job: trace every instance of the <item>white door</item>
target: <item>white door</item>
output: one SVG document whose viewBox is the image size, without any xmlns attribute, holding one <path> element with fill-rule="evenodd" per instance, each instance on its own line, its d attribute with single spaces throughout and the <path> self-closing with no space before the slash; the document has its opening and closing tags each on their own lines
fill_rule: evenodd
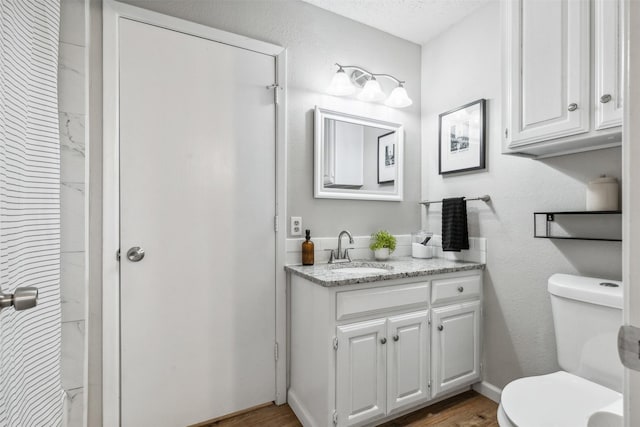
<svg viewBox="0 0 640 427">
<path fill-rule="evenodd" d="M 480 301 L 473 302 L 433 309 L 432 314 L 433 335 L 432 346 L 432 358 L 433 398 L 447 391 L 472 383 L 480 378 L 480 346 L 479 342 L 480 334 Z"/>
<path fill-rule="evenodd" d="M 387 343 L 385 318 L 337 327 L 337 333 L 338 340 L 336 377 L 336 405 L 338 417 L 338 426 L 349 426 L 380 417 L 386 413 L 385 403 L 386 389 L 386 347 Z"/>
<path fill-rule="evenodd" d="M 387 408 L 389 412 L 428 398 L 429 394 L 428 386 L 429 376 L 429 343 L 428 310 L 411 313 L 392 317 L 388 319 L 387 335 L 388 341 L 387 346 Z"/>
<path fill-rule="evenodd" d="M 595 129 L 603 129 L 622 125 L 623 97 L 623 66 L 622 62 L 623 54 L 622 49 L 623 27 L 622 0 L 594 0 L 594 36 L 595 74 L 594 79 L 595 87 L 593 101 L 595 108 Z"/>
<path fill-rule="evenodd" d="M 509 51 L 508 70 L 510 81 L 511 103 L 509 136 L 511 148 L 531 143 L 589 131 L 590 102 L 589 17 L 589 1 L 557 0 L 546 1 L 532 0 L 513 0 L 505 3 L 511 27 L 508 31 L 509 42 L 506 47 Z"/>
<path fill-rule="evenodd" d="M 275 334 L 275 245 L 274 224 L 275 202 L 275 109 L 272 92 L 265 88 L 275 82 L 273 57 L 120 17 L 119 26 L 120 168 L 121 310 L 121 422 L 123 426 L 182 427 L 274 400 L 275 392 L 274 338 Z M 136 263 L 128 259 L 127 251 L 135 246 L 144 249 L 145 257 Z"/>
</svg>

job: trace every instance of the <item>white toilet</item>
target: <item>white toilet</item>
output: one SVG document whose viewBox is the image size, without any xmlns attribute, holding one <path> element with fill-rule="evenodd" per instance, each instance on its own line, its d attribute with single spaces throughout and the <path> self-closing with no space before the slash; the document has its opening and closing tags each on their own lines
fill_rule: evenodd
<svg viewBox="0 0 640 427">
<path fill-rule="evenodd" d="M 622 323 L 623 292 L 621 282 L 562 274 L 555 274 L 548 280 L 548 290 L 551 296 L 559 365 L 564 370 L 546 375 L 522 378 L 509 383 L 503 390 L 498 411 L 498 422 L 501 427 L 610 427 L 622 426 L 622 411 L 621 398 L 623 368 L 617 353 L 617 332 Z"/>
</svg>

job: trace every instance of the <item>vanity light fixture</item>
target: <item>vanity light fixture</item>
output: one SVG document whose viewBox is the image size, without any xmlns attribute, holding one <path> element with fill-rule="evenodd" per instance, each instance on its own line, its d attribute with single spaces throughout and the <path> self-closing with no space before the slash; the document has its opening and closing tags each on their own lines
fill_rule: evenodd
<svg viewBox="0 0 640 427">
<path fill-rule="evenodd" d="M 358 99 L 364 101 L 373 102 L 383 101 L 386 97 L 385 93 L 383 92 L 379 83 L 373 75 L 365 84 L 362 90 L 358 95 Z"/>
<path fill-rule="evenodd" d="M 400 83 L 391 93 L 389 97 L 385 100 L 385 105 L 396 108 L 404 108 L 412 105 L 412 101 L 409 97 L 402 83 Z"/>
<path fill-rule="evenodd" d="M 339 66 L 339 68 L 335 75 L 334 75 L 330 85 L 327 90 L 329 94 L 337 96 L 346 96 L 354 94 L 356 90 L 356 88 L 351 82 L 349 77 L 346 73 L 343 68 Z"/>
<path fill-rule="evenodd" d="M 385 100 L 385 105 L 396 108 L 404 108 L 409 106 L 413 103 L 404 87 L 404 82 L 388 74 L 378 74 L 369 72 L 361 67 L 348 65 L 345 66 L 335 63 L 338 68 L 327 91 L 330 95 L 343 96 L 353 95 L 358 87 L 363 89 L 358 95 L 358 99 L 365 101 L 374 102 Z M 377 79 L 378 77 L 384 77 L 394 81 L 398 85 L 387 98 Z M 345 71 L 345 69 L 353 69 L 349 77 Z"/>
</svg>

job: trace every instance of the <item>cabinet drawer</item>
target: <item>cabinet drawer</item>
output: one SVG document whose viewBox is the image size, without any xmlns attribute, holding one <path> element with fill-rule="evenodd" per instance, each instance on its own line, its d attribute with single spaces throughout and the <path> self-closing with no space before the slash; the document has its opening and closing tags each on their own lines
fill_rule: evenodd
<svg viewBox="0 0 640 427">
<path fill-rule="evenodd" d="M 432 283 L 433 290 L 431 300 L 432 304 L 439 304 L 470 299 L 479 297 L 480 293 L 481 280 L 480 276 L 475 275 L 473 276 L 458 277 L 447 279 L 434 280 Z"/>
<path fill-rule="evenodd" d="M 405 285 L 384 287 L 371 289 L 364 289 L 352 291 L 340 292 L 336 294 L 336 320 L 342 320 L 393 309 L 402 309 L 416 307 L 423 307 L 427 306 L 429 298 L 429 282 L 424 282 Z"/>
</svg>

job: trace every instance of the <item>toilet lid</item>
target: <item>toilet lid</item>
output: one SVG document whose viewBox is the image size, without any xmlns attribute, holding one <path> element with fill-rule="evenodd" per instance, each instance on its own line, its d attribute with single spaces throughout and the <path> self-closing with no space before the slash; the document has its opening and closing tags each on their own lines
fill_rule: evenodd
<svg viewBox="0 0 640 427">
<path fill-rule="evenodd" d="M 621 394 L 605 387 L 564 371 L 561 371 L 547 375 L 522 378 L 509 383 L 502 392 L 501 403 L 505 413 L 511 421 L 519 427 L 586 427 L 591 414 L 621 398 Z"/>
</svg>

